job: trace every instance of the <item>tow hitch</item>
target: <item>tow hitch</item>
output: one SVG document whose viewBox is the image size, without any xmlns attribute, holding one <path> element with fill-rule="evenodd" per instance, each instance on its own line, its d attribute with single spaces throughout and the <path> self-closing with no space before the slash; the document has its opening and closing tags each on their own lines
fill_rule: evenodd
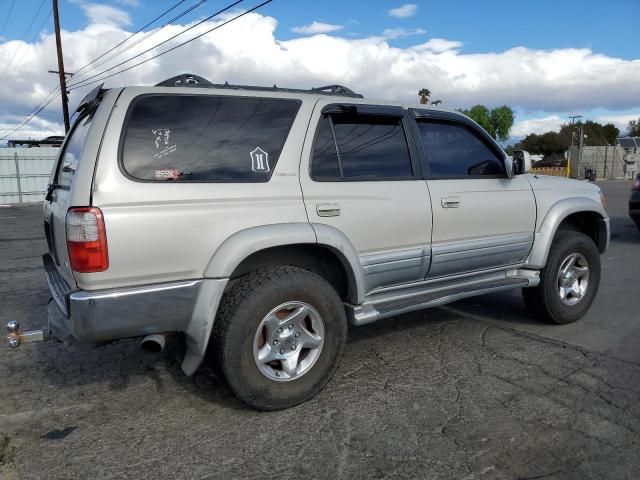
<svg viewBox="0 0 640 480">
<path fill-rule="evenodd" d="M 20 344 L 25 343 L 39 342 L 48 340 L 48 336 L 44 330 L 36 330 L 20 332 L 20 326 L 19 322 L 12 320 L 7 323 L 7 329 L 9 333 L 7 337 L 10 347 L 17 348 Z"/>
</svg>

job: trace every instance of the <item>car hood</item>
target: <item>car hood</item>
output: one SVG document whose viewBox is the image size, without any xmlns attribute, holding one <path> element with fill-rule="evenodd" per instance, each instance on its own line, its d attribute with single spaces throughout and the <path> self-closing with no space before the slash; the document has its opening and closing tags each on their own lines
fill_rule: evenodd
<svg viewBox="0 0 640 480">
<path fill-rule="evenodd" d="M 568 191 L 566 190 L 577 191 L 582 191 L 590 196 L 598 196 L 601 189 L 596 184 L 586 181 L 572 179 L 561 177 L 542 175 L 528 174 L 527 177 L 534 191 L 551 190 Z"/>
</svg>

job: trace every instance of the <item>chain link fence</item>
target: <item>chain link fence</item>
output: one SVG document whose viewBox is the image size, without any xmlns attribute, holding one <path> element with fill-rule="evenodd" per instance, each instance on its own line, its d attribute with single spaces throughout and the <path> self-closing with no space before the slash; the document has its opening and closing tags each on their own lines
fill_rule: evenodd
<svg viewBox="0 0 640 480">
<path fill-rule="evenodd" d="M 0 148 L 0 204 L 38 202 L 43 200 L 50 174 L 60 148 L 46 147 L 36 147 L 32 148 Z"/>
</svg>

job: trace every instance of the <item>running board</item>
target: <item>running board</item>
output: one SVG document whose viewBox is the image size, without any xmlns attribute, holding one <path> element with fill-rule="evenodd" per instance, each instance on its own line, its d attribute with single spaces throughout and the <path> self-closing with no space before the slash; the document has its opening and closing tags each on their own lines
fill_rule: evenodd
<svg viewBox="0 0 640 480">
<path fill-rule="evenodd" d="M 413 311 L 442 305 L 465 298 L 482 294 L 515 288 L 534 286 L 540 282 L 536 271 L 534 275 L 520 277 L 504 277 L 481 282 L 448 282 L 442 286 L 430 285 L 425 285 L 421 291 L 416 291 L 415 287 L 407 286 L 407 295 L 390 295 L 378 295 L 357 306 L 347 305 L 350 320 L 352 324 L 358 326 L 370 323 L 385 318 Z"/>
</svg>

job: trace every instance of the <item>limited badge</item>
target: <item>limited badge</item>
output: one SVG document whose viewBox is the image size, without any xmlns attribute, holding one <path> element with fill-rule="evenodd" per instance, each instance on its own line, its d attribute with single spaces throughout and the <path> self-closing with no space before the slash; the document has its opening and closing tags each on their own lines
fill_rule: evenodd
<svg viewBox="0 0 640 480">
<path fill-rule="evenodd" d="M 259 173 L 266 173 L 270 171 L 268 153 L 263 150 L 259 147 L 250 152 L 252 163 L 252 171 Z"/>
</svg>

